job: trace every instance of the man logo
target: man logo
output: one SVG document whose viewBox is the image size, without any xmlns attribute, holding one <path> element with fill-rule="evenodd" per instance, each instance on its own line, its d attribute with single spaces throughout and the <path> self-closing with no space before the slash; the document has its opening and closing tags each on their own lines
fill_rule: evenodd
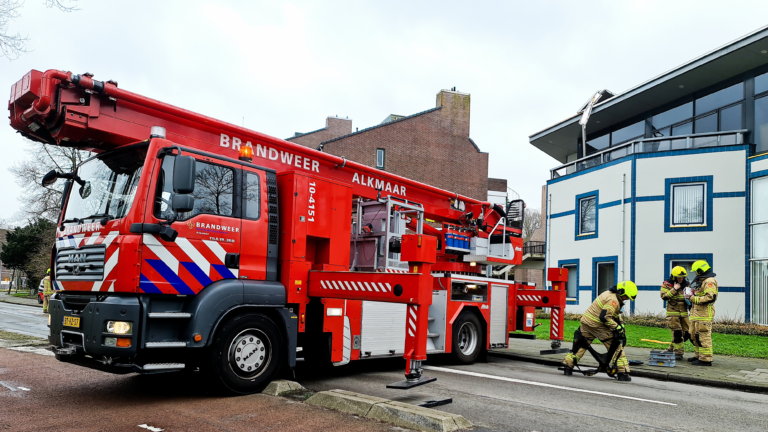
<svg viewBox="0 0 768 432">
<path fill-rule="evenodd" d="M 81 253 L 79 254 L 73 254 L 70 262 L 83 263 L 86 261 L 86 255 L 85 253 Z"/>
<path fill-rule="evenodd" d="M 187 221 L 186 224 L 187 225 L 189 229 L 194 229 L 195 227 L 195 223 L 190 220 L 191 221 Z"/>
</svg>

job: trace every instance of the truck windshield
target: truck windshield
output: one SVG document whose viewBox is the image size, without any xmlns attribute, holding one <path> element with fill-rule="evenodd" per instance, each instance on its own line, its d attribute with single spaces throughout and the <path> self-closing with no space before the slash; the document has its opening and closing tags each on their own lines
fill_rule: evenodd
<svg viewBox="0 0 768 432">
<path fill-rule="evenodd" d="M 95 157 L 83 163 L 77 170 L 78 180 L 72 183 L 69 193 L 69 198 L 65 214 L 65 221 L 82 223 L 84 220 L 100 218 L 115 219 L 124 217 L 133 201 L 145 159 L 147 148 L 145 144 L 102 154 Z"/>
</svg>

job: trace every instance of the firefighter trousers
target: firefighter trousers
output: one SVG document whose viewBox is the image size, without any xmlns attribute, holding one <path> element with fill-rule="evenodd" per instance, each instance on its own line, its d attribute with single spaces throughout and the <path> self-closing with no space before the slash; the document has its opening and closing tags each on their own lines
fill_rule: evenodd
<svg viewBox="0 0 768 432">
<path fill-rule="evenodd" d="M 713 347 L 711 335 L 712 323 L 711 321 L 693 321 L 693 332 L 692 341 L 694 345 L 695 357 L 702 361 L 711 362 L 713 361 Z"/>
<path fill-rule="evenodd" d="M 613 338 L 612 330 L 608 327 L 604 326 L 597 327 L 585 326 L 582 322 L 580 329 L 583 336 L 590 345 L 596 339 L 603 343 L 606 348 L 609 349 Z M 630 372 L 629 365 L 622 346 L 620 345 L 617 349 L 615 355 L 618 372 Z M 575 353 L 569 352 L 563 361 L 566 366 L 573 368 L 581 359 L 588 350 L 585 348 L 581 348 Z"/>
<path fill-rule="evenodd" d="M 690 323 L 687 311 L 674 316 L 668 315 L 667 318 L 667 322 L 672 335 L 672 341 L 668 347 L 668 351 L 673 351 L 677 354 L 681 355 L 684 354 L 685 339 L 691 339 L 690 328 Z"/>
<path fill-rule="evenodd" d="M 44 295 L 43 298 L 43 312 L 48 314 L 49 306 L 50 295 Z"/>
</svg>

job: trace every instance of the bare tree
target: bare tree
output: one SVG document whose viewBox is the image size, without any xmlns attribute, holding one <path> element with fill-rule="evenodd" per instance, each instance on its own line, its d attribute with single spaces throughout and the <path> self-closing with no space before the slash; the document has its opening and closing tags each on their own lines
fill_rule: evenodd
<svg viewBox="0 0 768 432">
<path fill-rule="evenodd" d="M 22 36 L 20 32 L 11 33 L 9 29 L 11 22 L 20 17 L 20 10 L 24 4 L 21 0 L 0 0 L 0 57 L 5 57 L 12 61 L 27 52 L 26 44 L 29 40 L 29 36 Z M 45 0 L 44 5 L 49 8 L 56 8 L 64 12 L 70 12 L 80 10 L 75 6 L 70 6 L 63 4 L 75 2 L 78 0 Z"/>
<path fill-rule="evenodd" d="M 31 141 L 26 141 L 28 152 L 27 158 L 15 164 L 9 169 L 16 178 L 17 184 L 22 187 L 23 192 L 20 196 L 21 209 L 15 218 L 21 220 L 34 220 L 40 218 L 55 220 L 59 213 L 64 182 L 59 181 L 48 187 L 41 186 L 42 177 L 52 169 L 64 173 L 72 172 L 81 162 L 90 156 L 89 152 Z"/>
<path fill-rule="evenodd" d="M 540 210 L 533 208 L 526 208 L 523 229 L 523 236 L 524 242 L 528 242 L 531 238 L 536 230 L 541 228 L 541 214 Z"/>
</svg>

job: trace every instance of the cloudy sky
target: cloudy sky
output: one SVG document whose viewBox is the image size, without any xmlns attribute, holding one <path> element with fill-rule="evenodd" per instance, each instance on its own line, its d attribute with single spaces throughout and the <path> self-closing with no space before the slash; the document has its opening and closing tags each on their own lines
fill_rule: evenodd
<svg viewBox="0 0 768 432">
<path fill-rule="evenodd" d="M 540 207 L 540 188 L 556 161 L 528 144 L 528 136 L 572 115 L 598 88 L 621 92 L 767 24 L 767 1 L 493 1 L 284 2 L 268 1 L 78 1 L 79 11 L 67 13 L 45 8 L 42 0 L 26 0 L 20 16 L 10 28 L 30 37 L 29 52 L 13 62 L 0 57 L 0 87 L 8 88 L 31 69 L 58 69 L 93 73 L 98 80 L 116 79 L 122 88 L 281 138 L 323 127 L 327 116 L 349 117 L 359 129 L 377 124 L 391 113 L 406 115 L 434 107 L 437 91 L 453 87 L 472 94 L 471 137 L 490 157 L 489 176 L 502 178 L 533 207 Z M 4 122 L 0 129 L 0 218 L 10 219 L 17 210 L 19 190 L 7 168 L 25 157 L 25 141 Z"/>
</svg>

